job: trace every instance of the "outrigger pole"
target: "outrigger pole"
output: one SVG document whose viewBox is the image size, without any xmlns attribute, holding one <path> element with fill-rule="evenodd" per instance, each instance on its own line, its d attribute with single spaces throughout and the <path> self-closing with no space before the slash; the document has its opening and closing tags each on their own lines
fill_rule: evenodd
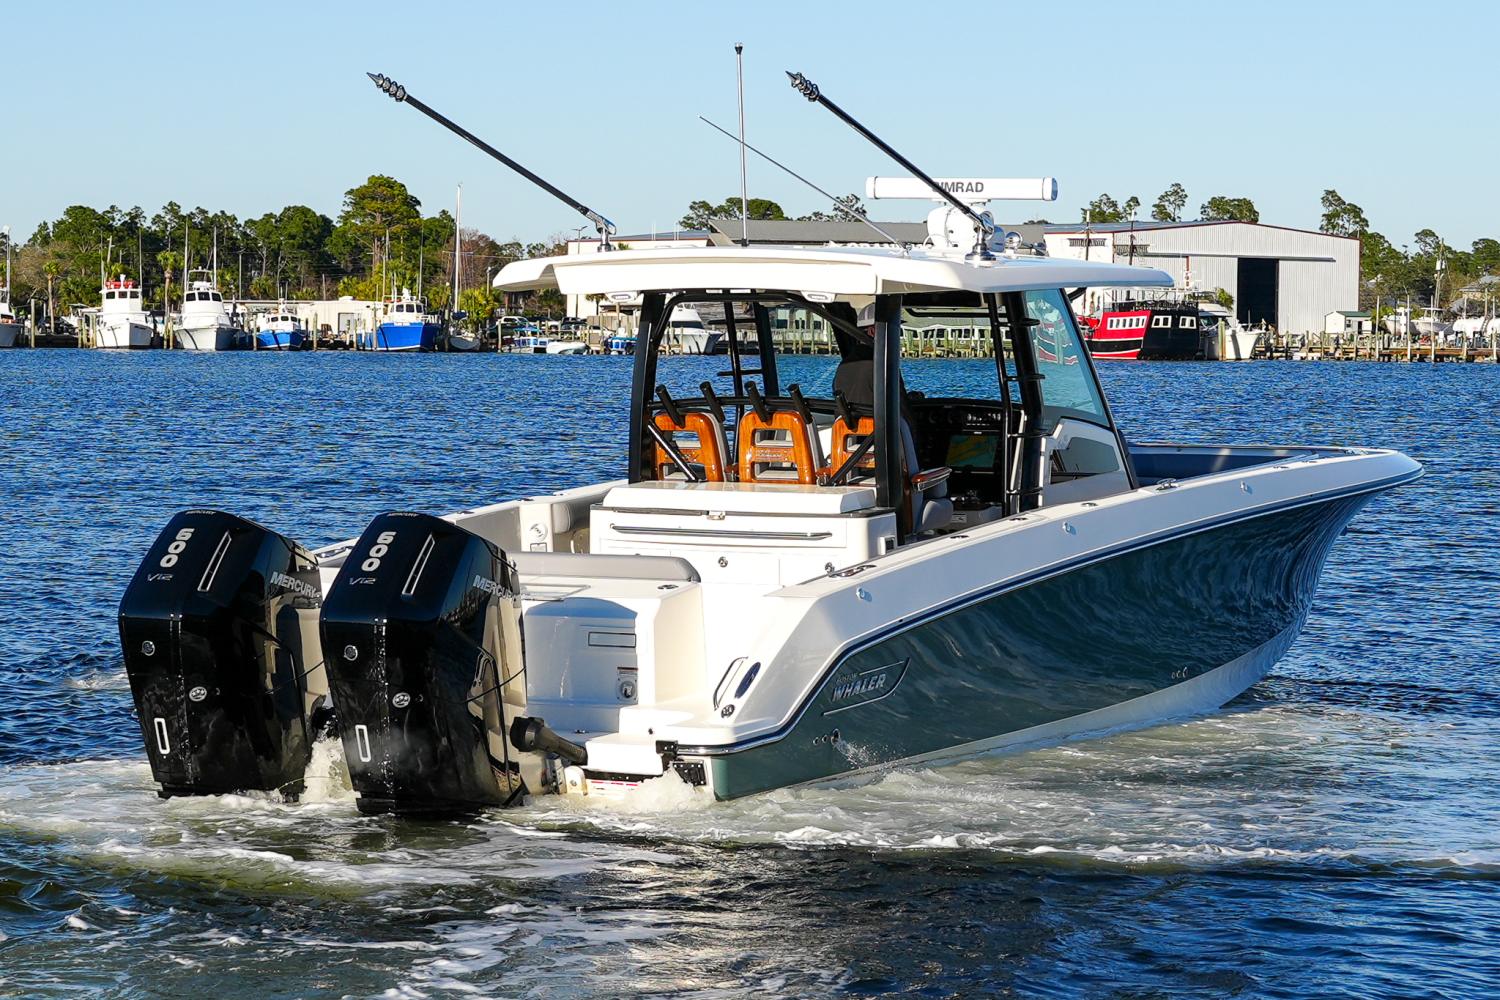
<svg viewBox="0 0 1500 1000">
<path fill-rule="evenodd" d="M 376 86 L 398 102 L 407 103 L 501 162 L 580 213 L 596 226 L 601 238 L 601 251 L 613 251 L 609 238 L 617 232 L 613 223 L 529 170 L 417 99 L 409 95 L 405 88 L 390 78 L 372 73 L 366 73 Z"/>
<path fill-rule="evenodd" d="M 811 102 L 821 104 L 865 138 L 926 184 L 937 194 L 975 222 L 977 227 L 975 249 L 966 256 L 967 260 L 993 260 L 994 256 L 988 246 L 988 239 L 995 231 L 994 221 L 986 215 L 975 212 L 973 208 L 956 198 L 945 188 L 822 94 L 818 86 L 801 74 L 787 71 L 792 86 Z"/>
</svg>

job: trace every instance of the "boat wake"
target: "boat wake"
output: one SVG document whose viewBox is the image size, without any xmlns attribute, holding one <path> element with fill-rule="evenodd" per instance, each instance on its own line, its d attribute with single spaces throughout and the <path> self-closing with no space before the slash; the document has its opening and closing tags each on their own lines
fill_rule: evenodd
<svg viewBox="0 0 1500 1000">
<path fill-rule="evenodd" d="M 1276 704 L 1223 712 L 1208 717 L 1027 750 L 978 756 L 943 767 L 899 768 L 853 781 L 786 789 L 722 804 L 671 798 L 659 809 L 640 802 L 544 798 L 507 817 L 543 829 L 597 831 L 669 841 L 902 851 L 980 851 L 1017 861 L 1146 869 L 1258 864 L 1348 864 L 1500 873 L 1500 836 L 1479 820 L 1475 794 L 1500 807 L 1500 796 L 1474 779 L 1475 757 L 1500 734 L 1493 720 L 1374 714 L 1324 706 Z M 1500 764 L 1491 764 L 1491 779 L 1500 779 Z"/>
<path fill-rule="evenodd" d="M 1477 818 L 1500 809 L 1500 763 L 1478 764 L 1478 751 L 1500 737 L 1495 720 L 1383 715 L 1325 706 L 1275 704 L 1052 746 L 970 758 L 942 767 L 899 768 L 849 781 L 781 790 L 722 803 L 671 775 L 615 798 L 543 796 L 460 823 L 424 823 L 358 814 L 338 743 L 317 743 L 301 802 L 289 803 L 270 793 L 159 799 L 144 760 L 118 760 L 18 766 L 0 770 L 0 831 L 20 839 L 55 842 L 90 865 L 278 889 L 364 896 L 406 887 L 484 883 L 498 879 L 552 879 L 640 861 L 673 864 L 696 846 L 981 853 L 1000 863 L 1145 871 L 1252 866 L 1329 865 L 1500 876 L 1500 837 Z"/>
</svg>

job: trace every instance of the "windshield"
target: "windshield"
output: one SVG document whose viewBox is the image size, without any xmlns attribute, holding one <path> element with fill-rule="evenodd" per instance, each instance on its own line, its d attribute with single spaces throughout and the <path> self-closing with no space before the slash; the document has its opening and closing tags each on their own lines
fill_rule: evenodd
<svg viewBox="0 0 1500 1000">
<path fill-rule="evenodd" d="M 1043 429 L 1050 432 L 1060 418 L 1070 417 L 1108 426 L 1108 420 L 1099 388 L 1061 291 L 1056 288 L 1024 292 L 1027 315 L 1038 322 L 1030 330 L 1038 371 L 1043 377 L 1041 384 L 1043 400 Z"/>
</svg>

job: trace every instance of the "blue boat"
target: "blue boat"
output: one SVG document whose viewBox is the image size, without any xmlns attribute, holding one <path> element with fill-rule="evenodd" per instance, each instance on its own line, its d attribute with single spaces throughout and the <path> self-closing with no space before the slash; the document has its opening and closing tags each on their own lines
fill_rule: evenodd
<svg viewBox="0 0 1500 1000">
<path fill-rule="evenodd" d="M 253 345 L 247 345 L 256 350 L 301 350 L 308 339 L 301 320 L 289 307 L 282 305 L 271 313 L 263 314 L 258 322 Z"/>
<path fill-rule="evenodd" d="M 403 288 L 401 297 L 385 304 L 385 320 L 377 327 L 374 349 L 378 351 L 396 352 L 409 351 L 433 351 L 439 349 L 442 326 L 436 317 L 429 315 L 422 303 L 407 290 Z"/>
</svg>

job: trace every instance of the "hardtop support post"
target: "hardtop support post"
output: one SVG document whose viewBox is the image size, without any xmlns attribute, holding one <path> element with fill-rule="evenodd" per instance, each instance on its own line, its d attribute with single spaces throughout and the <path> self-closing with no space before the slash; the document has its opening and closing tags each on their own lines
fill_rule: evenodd
<svg viewBox="0 0 1500 1000">
<path fill-rule="evenodd" d="M 772 337 L 772 327 L 769 314 L 769 309 L 765 304 L 757 302 L 753 307 L 758 341 L 764 393 L 768 396 L 780 396 L 775 349 Z"/>
<path fill-rule="evenodd" d="M 991 331 L 992 348 L 1003 407 L 1003 420 L 1000 446 L 1002 490 L 1002 508 L 1006 517 L 1017 513 L 1016 492 L 1012 487 L 1013 480 L 1012 475 L 1013 438 L 1015 434 L 1010 387 L 1011 378 L 1007 369 L 998 293 L 987 293 L 982 297 L 987 307 Z"/>
<path fill-rule="evenodd" d="M 644 294 L 636 340 L 630 418 L 630 432 L 627 478 L 631 483 L 646 480 L 649 467 L 648 453 L 650 445 L 646 425 L 651 418 L 649 402 L 655 392 L 657 363 L 656 346 L 660 339 L 665 299 L 663 293 L 653 292 Z"/>
<path fill-rule="evenodd" d="M 881 295 L 876 300 L 874 332 L 874 383 L 873 387 L 876 485 L 876 503 L 878 507 L 895 509 L 897 522 L 897 544 L 903 543 L 911 529 L 902 500 L 903 450 L 901 434 L 900 321 L 902 298 L 898 295 Z M 908 470 L 905 474 L 909 475 L 917 470 Z"/>
</svg>

